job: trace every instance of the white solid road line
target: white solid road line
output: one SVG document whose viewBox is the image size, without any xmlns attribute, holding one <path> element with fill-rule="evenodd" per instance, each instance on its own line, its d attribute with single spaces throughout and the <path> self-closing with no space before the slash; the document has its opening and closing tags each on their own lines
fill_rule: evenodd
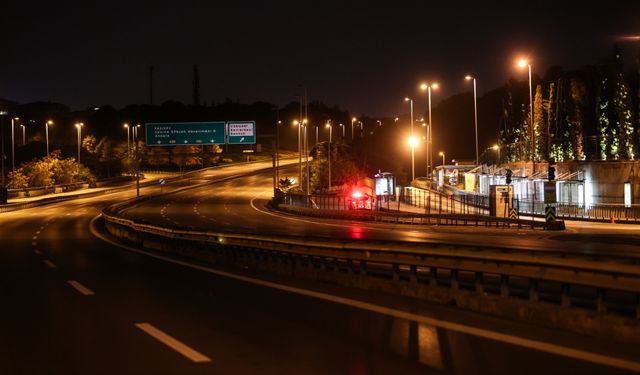
<svg viewBox="0 0 640 375">
<path fill-rule="evenodd" d="M 185 344 L 170 336 L 148 323 L 135 323 L 135 326 L 142 330 L 151 336 L 194 362 L 200 363 L 205 362 L 211 362 L 211 359 L 191 348 Z"/>
<path fill-rule="evenodd" d="M 47 260 L 42 261 L 50 268 L 53 268 L 51 269 L 58 267 L 55 264 L 48 260 Z"/>
<path fill-rule="evenodd" d="M 67 283 L 69 284 L 79 292 L 84 295 L 87 296 L 94 295 L 95 293 L 80 283 L 74 280 L 68 280 Z"/>
<path fill-rule="evenodd" d="M 244 276 L 178 260 L 152 253 L 132 247 L 120 244 L 102 235 L 95 230 L 94 223 L 100 216 L 96 216 L 91 222 L 90 227 L 92 233 L 97 237 L 116 246 L 141 254 L 172 263 L 237 280 L 249 283 L 297 294 L 315 298 L 362 309 L 403 319 L 414 321 L 428 325 L 505 343 L 570 358 L 631 371 L 640 372 L 640 362 L 572 348 L 538 340 L 530 339 L 466 325 L 446 321 L 400 310 L 324 293 Z"/>
</svg>

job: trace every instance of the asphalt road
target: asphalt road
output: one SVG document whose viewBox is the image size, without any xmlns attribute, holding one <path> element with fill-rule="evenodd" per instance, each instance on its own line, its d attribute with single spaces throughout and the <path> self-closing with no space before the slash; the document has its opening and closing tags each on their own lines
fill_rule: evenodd
<svg viewBox="0 0 640 375">
<path fill-rule="evenodd" d="M 193 267 L 102 240 L 96 216 L 103 207 L 133 197 L 133 191 L 72 201 L 0 215 L 0 374 L 285 374 L 427 374 L 453 373 L 458 374 L 557 373 L 604 374 L 632 373 L 619 368 L 638 366 L 638 348 L 504 322 L 439 306 L 415 306 L 369 294 L 308 285 L 287 286 L 284 280 L 267 283 L 257 279 L 222 274 L 217 270 Z M 128 213 L 175 225 L 201 225 L 211 228 L 234 228 L 247 231 L 259 230 L 304 235 L 338 235 L 374 239 L 386 231 L 352 223 L 343 228 L 335 222 L 326 227 L 302 221 L 294 225 L 251 207 L 251 200 L 262 197 L 272 184 L 268 175 L 258 174 L 163 198 L 135 208 Z M 143 194 L 157 193 L 158 187 L 142 189 Z M 192 183 L 205 181 L 208 177 L 193 178 Z M 403 236 L 420 236 L 419 229 Z M 208 176 L 222 178 L 216 171 Z M 226 171 L 228 177 L 240 171 Z"/>
</svg>

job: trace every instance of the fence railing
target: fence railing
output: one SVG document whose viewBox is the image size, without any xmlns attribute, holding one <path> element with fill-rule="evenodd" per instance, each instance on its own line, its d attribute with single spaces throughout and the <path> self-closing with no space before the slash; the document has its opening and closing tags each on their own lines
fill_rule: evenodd
<svg viewBox="0 0 640 375">
<path fill-rule="evenodd" d="M 640 342 L 640 272 L 636 259 L 631 261 L 608 254 L 605 260 L 595 259 L 592 254 L 568 258 L 557 256 L 564 251 L 550 249 L 543 254 L 534 250 L 511 249 L 489 244 L 467 245 L 423 242 L 416 244 L 385 241 L 368 242 L 321 238 L 307 238 L 215 232 L 156 226 L 121 217 L 118 213 L 133 203 L 129 202 L 103 211 L 108 230 L 114 235 L 158 250 L 172 252 L 211 261 L 218 265 L 227 263 L 250 269 L 257 269 L 339 283 L 447 303 L 482 311 L 503 314 L 515 312 L 520 319 L 534 313 L 538 319 L 549 316 L 549 324 L 563 324 L 557 319 L 558 309 L 573 317 L 565 328 L 575 329 L 584 322 L 586 329 L 607 335 L 624 336 L 629 341 Z M 609 315 L 608 319 L 597 323 L 593 320 L 605 314 Z M 498 300 L 512 308 L 495 308 Z"/>
</svg>

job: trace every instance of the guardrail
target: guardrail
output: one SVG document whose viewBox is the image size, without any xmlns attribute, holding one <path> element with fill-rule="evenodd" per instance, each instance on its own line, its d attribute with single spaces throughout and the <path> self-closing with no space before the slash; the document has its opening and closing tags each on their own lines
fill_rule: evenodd
<svg viewBox="0 0 640 375">
<path fill-rule="evenodd" d="M 544 252 L 483 245 L 470 246 L 439 243 L 417 243 L 342 241 L 334 240 L 201 231 L 192 229 L 160 227 L 120 217 L 119 212 L 135 202 L 125 203 L 103 211 L 107 229 L 114 235 L 155 250 L 176 253 L 221 265 L 272 272 L 290 276 L 314 279 L 455 305 L 468 309 L 544 324 L 550 326 L 640 343 L 640 257 L 611 255 L 607 260 L 596 259 L 591 255 L 567 254 L 561 250 Z"/>
</svg>

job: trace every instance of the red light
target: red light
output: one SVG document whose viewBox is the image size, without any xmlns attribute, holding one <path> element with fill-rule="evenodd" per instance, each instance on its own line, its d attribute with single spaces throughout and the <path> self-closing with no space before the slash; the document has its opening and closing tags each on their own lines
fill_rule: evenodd
<svg viewBox="0 0 640 375">
<path fill-rule="evenodd" d="M 354 198 L 358 198 L 362 197 L 362 193 L 358 191 L 356 191 L 352 193 L 352 197 Z"/>
</svg>

